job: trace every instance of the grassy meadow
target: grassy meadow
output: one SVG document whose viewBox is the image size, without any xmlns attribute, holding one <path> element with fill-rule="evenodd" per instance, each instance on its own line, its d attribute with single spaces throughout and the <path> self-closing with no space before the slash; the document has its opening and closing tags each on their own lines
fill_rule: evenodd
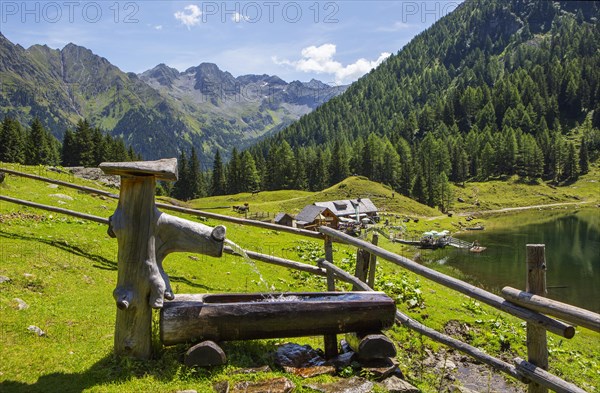
<svg viewBox="0 0 600 393">
<path fill-rule="evenodd" d="M 305 380 L 274 368 L 272 354 L 277 345 L 288 341 L 322 347 L 321 337 L 265 340 L 231 343 L 224 346 L 230 362 L 225 366 L 199 370 L 187 368 L 180 361 L 187 346 L 161 348 L 156 340 L 158 358 L 148 362 L 114 358 L 112 354 L 115 307 L 112 294 L 116 281 L 117 242 L 106 235 L 106 226 L 70 217 L 0 201 L 0 275 L 10 279 L 0 284 L 0 392 L 171 392 L 187 389 L 210 393 L 213 383 L 220 381 L 258 380 L 284 375 L 297 384 L 296 392 L 314 392 L 305 384 L 316 381 L 333 381 L 336 377 L 322 376 Z M 383 261 L 377 272 L 377 289 L 384 290 L 396 300 L 399 309 L 432 328 L 443 331 L 451 320 L 469 327 L 462 339 L 508 361 L 515 356 L 525 357 L 525 329 L 520 321 Z M 390 189 L 362 178 L 351 178 L 319 193 L 284 191 L 206 198 L 190 202 L 191 206 L 240 217 L 229 206 L 250 203 L 251 212 L 298 212 L 305 205 L 315 201 L 369 196 L 398 225 L 405 225 L 409 234 L 433 228 L 456 230 L 465 217 L 441 217 L 438 211 L 393 193 Z M 264 288 L 254 267 L 233 256 L 215 258 L 181 253 L 170 255 L 164 263 L 176 293 L 282 291 L 325 290 L 324 279 L 257 262 L 256 266 L 271 288 Z M 454 190 L 457 197 L 463 190 L 466 202 L 473 187 L 478 187 L 479 209 L 574 201 L 598 202 L 598 194 L 594 195 L 598 173 L 597 169 L 570 187 L 554 189 L 544 185 L 509 187 L 500 182 L 470 184 Z M 600 335 L 585 329 L 578 329 L 575 339 L 567 340 L 549 334 L 550 371 L 591 392 L 600 392 Z M 114 211 L 117 201 L 38 181 L 8 175 L 0 187 L 0 194 L 106 217 Z M 277 231 L 225 223 L 227 227 L 227 237 L 244 248 L 313 264 L 322 254 L 322 243 Z M 399 349 L 397 360 L 407 380 L 425 392 L 441 391 L 442 377 L 423 364 L 427 351 L 437 351 L 441 346 L 405 328 L 395 327 L 390 331 Z M 39 167 L 3 166 L 10 168 L 98 188 L 103 186 Z M 335 244 L 335 264 L 353 270 L 353 249 Z M 410 257 L 415 251 L 380 237 L 380 246 Z M 244 375 L 236 374 L 236 369 L 270 365 L 274 371 Z M 478 216 L 476 221 L 491 225 L 509 225 L 510 219 Z M 404 216 L 420 217 L 419 222 L 401 223 Z M 27 329 L 35 325 L 46 333 L 41 337 Z M 472 205 L 454 206 L 455 211 L 471 211 Z M 537 193 L 548 193 L 548 197 L 529 196 Z M 344 375 L 361 372 L 349 368 Z M 205 224 L 215 225 L 220 222 L 209 220 Z M 521 187 L 532 192 L 522 194 Z"/>
</svg>

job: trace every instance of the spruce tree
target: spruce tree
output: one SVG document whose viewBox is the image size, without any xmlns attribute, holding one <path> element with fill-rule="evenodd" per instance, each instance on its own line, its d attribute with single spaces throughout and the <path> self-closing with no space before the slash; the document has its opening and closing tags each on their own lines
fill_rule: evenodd
<svg viewBox="0 0 600 393">
<path fill-rule="evenodd" d="M 568 181 L 574 181 L 578 179 L 579 175 L 578 159 L 576 150 L 574 144 L 570 141 L 567 146 L 567 150 L 563 168 L 562 175 L 563 180 Z"/>
<path fill-rule="evenodd" d="M 79 166 L 77 147 L 75 137 L 73 133 L 70 129 L 67 129 L 64 134 L 61 154 L 62 158 L 62 165 L 68 167 L 75 166 Z"/>
<path fill-rule="evenodd" d="M 252 192 L 258 189 L 259 187 L 260 178 L 256 167 L 254 159 L 250 153 L 246 150 L 241 154 L 240 159 L 240 192 Z"/>
<path fill-rule="evenodd" d="M 178 179 L 175 183 L 172 190 L 172 196 L 177 199 L 184 201 L 190 200 L 190 190 L 188 168 L 189 168 L 186 155 L 184 151 L 182 151 L 179 158 L 178 163 Z"/>
<path fill-rule="evenodd" d="M 4 162 L 17 163 L 23 164 L 25 161 L 25 136 L 22 128 L 19 122 L 9 117 L 5 117 L 0 128 L 0 161 Z"/>
<path fill-rule="evenodd" d="M 238 152 L 237 148 L 234 147 L 232 151 L 231 157 L 227 166 L 227 194 L 236 194 L 241 192 L 241 163 L 240 156 Z"/>
<path fill-rule="evenodd" d="M 588 151 L 585 139 L 582 139 L 581 141 L 579 153 L 579 169 L 581 174 L 587 174 L 589 171 L 589 164 Z"/>
<path fill-rule="evenodd" d="M 213 164 L 212 177 L 211 181 L 210 194 L 214 196 L 223 195 L 225 194 L 225 174 L 223 164 L 221 158 L 220 152 L 217 148 L 214 159 Z"/>
<path fill-rule="evenodd" d="M 192 146 L 190 157 L 188 164 L 187 174 L 188 178 L 188 185 L 189 189 L 187 195 L 189 199 L 196 199 L 203 196 L 203 191 L 204 187 L 202 174 L 198 157 L 195 148 Z"/>
<path fill-rule="evenodd" d="M 75 137 L 78 153 L 78 164 L 85 167 L 91 167 L 96 166 L 95 142 L 93 136 L 91 126 L 87 120 L 84 119 L 79 121 L 75 130 Z"/>
<path fill-rule="evenodd" d="M 54 137 L 44 128 L 41 122 L 37 117 L 31 123 L 29 132 L 27 136 L 26 149 L 26 164 L 31 165 L 57 165 L 59 162 L 58 143 Z"/>
</svg>

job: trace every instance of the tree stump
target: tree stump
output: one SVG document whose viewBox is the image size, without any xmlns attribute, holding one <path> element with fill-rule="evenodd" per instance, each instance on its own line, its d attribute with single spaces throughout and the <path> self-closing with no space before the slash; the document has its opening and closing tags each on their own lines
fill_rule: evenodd
<svg viewBox="0 0 600 393">
<path fill-rule="evenodd" d="M 109 221 L 109 235 L 118 239 L 118 273 L 117 286 L 113 293 L 117 308 L 114 343 L 116 354 L 142 359 L 149 359 L 152 355 L 151 337 L 152 323 L 152 308 L 162 308 L 164 298 L 172 299 L 173 295 L 168 278 L 162 267 L 163 260 L 169 253 L 177 251 L 194 252 L 221 257 L 225 235 L 225 227 L 219 226 L 213 229 L 205 225 L 189 221 L 160 212 L 155 205 L 155 187 L 156 179 L 172 181 L 177 180 L 177 159 L 170 159 L 148 162 L 103 163 L 99 167 L 107 174 L 121 176 L 120 196 L 117 208 Z"/>
</svg>

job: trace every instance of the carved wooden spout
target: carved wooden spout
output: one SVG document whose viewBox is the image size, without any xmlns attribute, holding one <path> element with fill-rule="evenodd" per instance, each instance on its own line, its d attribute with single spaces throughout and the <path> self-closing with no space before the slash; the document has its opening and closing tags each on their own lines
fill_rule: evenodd
<svg viewBox="0 0 600 393">
<path fill-rule="evenodd" d="M 223 249 L 226 230 L 224 226 L 210 227 L 163 213 L 156 208 L 154 197 L 156 179 L 169 180 L 177 180 L 177 159 L 148 162 L 105 163 L 99 165 L 105 173 L 121 175 L 119 204 L 110 219 L 108 234 L 118 239 L 118 280 L 113 295 L 118 309 L 115 330 L 115 354 L 145 359 L 151 357 L 151 344 L 152 308 L 161 308 L 165 298 L 170 299 L 174 297 L 168 276 L 163 269 L 163 260 L 169 253 L 180 251 L 200 253 L 211 256 L 221 256 Z"/>
</svg>

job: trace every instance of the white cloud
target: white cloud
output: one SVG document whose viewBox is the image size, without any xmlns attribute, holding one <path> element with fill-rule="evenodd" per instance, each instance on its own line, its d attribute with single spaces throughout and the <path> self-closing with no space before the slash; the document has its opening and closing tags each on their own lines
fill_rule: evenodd
<svg viewBox="0 0 600 393">
<path fill-rule="evenodd" d="M 248 21 L 249 19 L 248 17 L 243 15 L 243 14 L 236 12 L 232 15 L 231 19 L 233 22 L 238 23 L 242 22 L 243 21 Z"/>
<path fill-rule="evenodd" d="M 157 30 L 162 30 L 163 28 L 163 26 L 161 25 L 158 25 L 154 26 L 154 29 Z"/>
<path fill-rule="evenodd" d="M 405 22 L 397 21 L 391 26 L 381 27 L 377 29 L 377 31 L 386 32 L 396 32 L 404 30 L 412 29 L 416 28 L 416 26 L 412 24 L 407 23 Z"/>
<path fill-rule="evenodd" d="M 200 18 L 202 14 L 199 7 L 196 5 L 191 4 L 184 7 L 184 11 L 178 11 L 174 13 L 175 18 L 181 22 L 181 23 L 189 28 L 200 23 Z"/>
<path fill-rule="evenodd" d="M 380 54 L 378 59 L 372 61 L 362 58 L 359 59 L 353 63 L 345 66 L 333 59 L 336 52 L 336 45 L 332 44 L 324 44 L 320 46 L 310 46 L 302 49 L 301 53 L 302 57 L 300 60 L 292 61 L 285 59 L 271 58 L 277 65 L 285 65 L 294 67 L 296 70 L 304 72 L 313 72 L 319 74 L 329 74 L 335 76 L 335 82 L 339 84 L 354 81 L 380 64 L 391 54 L 386 52 Z"/>
</svg>

